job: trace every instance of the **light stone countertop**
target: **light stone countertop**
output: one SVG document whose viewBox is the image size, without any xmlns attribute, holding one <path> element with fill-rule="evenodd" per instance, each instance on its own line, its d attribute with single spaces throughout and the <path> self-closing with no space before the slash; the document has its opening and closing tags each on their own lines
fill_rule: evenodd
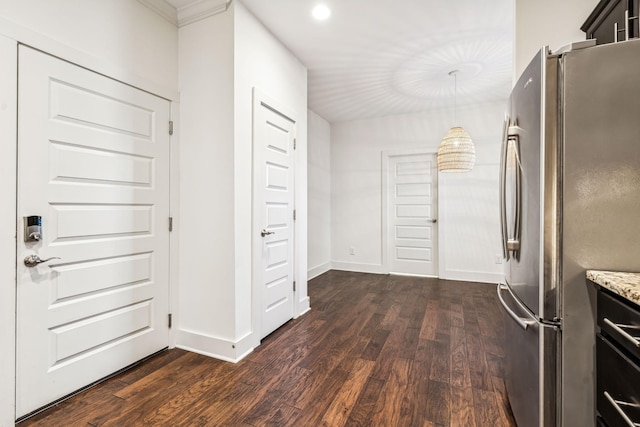
<svg viewBox="0 0 640 427">
<path fill-rule="evenodd" d="M 614 272 L 608 271 L 586 270 L 586 278 L 611 291 L 636 304 L 640 305 L 640 273 Z"/>
</svg>

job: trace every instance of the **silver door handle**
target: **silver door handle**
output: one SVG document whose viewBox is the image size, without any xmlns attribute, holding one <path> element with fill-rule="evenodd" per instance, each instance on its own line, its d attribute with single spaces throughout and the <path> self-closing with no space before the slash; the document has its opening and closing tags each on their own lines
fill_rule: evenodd
<svg viewBox="0 0 640 427">
<path fill-rule="evenodd" d="M 430 220 L 426 220 L 432 223 L 437 223 L 437 219 L 428 219 Z"/>
<path fill-rule="evenodd" d="M 499 300 L 501 304 L 505 310 L 509 315 L 522 329 L 527 330 L 529 326 L 535 324 L 536 322 L 532 320 L 526 319 L 520 317 L 508 307 L 502 296 L 501 291 L 504 289 L 508 290 L 507 286 L 503 284 L 499 284 L 497 287 L 497 293 Z"/>
<path fill-rule="evenodd" d="M 24 258 L 24 262 L 25 266 L 30 267 L 34 267 L 42 263 L 45 263 L 51 260 L 56 259 L 62 259 L 59 257 L 51 257 L 43 260 L 36 254 L 32 254 Z"/>
<path fill-rule="evenodd" d="M 515 184 L 516 193 L 514 227 L 514 239 L 507 239 L 507 249 L 512 251 L 515 259 L 519 261 L 520 241 L 521 237 L 522 207 L 522 166 L 520 158 L 519 142 L 519 137 L 522 129 L 515 124 L 509 127 L 509 133 L 507 143 L 512 143 L 516 162 Z"/>
<path fill-rule="evenodd" d="M 508 133 L 508 129 L 510 124 L 510 117 L 505 114 L 505 118 L 501 151 L 499 182 L 500 217 L 502 247 L 503 257 L 508 261 L 510 257 L 509 251 L 507 247 L 506 207 L 506 162 Z"/>
<path fill-rule="evenodd" d="M 271 231 L 266 231 L 264 228 L 261 232 L 261 236 L 264 237 L 268 235 L 275 234 L 275 232 Z"/>
</svg>

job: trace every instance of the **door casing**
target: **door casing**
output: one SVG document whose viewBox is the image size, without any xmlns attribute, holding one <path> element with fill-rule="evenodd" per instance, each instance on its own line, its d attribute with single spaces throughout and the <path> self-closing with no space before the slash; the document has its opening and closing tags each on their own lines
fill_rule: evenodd
<svg viewBox="0 0 640 427">
<path fill-rule="evenodd" d="M 0 36 L 0 55 L 3 65 L 0 69 L 0 130 L 0 144 L 2 151 L 0 158 L 0 168 L 3 172 L 3 178 L 0 182 L 0 196 L 2 200 L 0 207 L 0 280 L 3 284 L 0 288 L 0 338 L 3 348 L 0 354 L 0 425 L 13 425 L 15 418 L 15 356 L 16 340 L 15 331 L 16 315 L 16 227 L 17 141 L 17 41 Z"/>
</svg>

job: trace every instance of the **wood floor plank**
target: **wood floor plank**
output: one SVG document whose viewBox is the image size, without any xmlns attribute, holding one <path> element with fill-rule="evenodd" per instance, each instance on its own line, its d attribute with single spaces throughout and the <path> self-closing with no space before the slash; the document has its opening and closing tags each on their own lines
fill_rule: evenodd
<svg viewBox="0 0 640 427">
<path fill-rule="evenodd" d="M 386 383 L 377 403 L 376 409 L 372 418 L 372 425 L 387 426 L 394 426 L 407 425 L 402 422 L 403 415 L 401 411 L 402 407 L 402 401 L 406 395 L 406 390 L 409 383 L 409 376 L 411 371 L 412 361 L 404 359 L 396 359 L 393 364 L 389 378 Z"/>
<path fill-rule="evenodd" d="M 419 339 L 435 340 L 436 332 L 438 328 L 438 324 L 439 300 L 435 299 L 429 299 L 427 305 L 425 315 L 422 322 L 420 334 Z"/>
<path fill-rule="evenodd" d="M 491 391 L 493 387 L 491 376 L 481 342 L 481 336 L 471 334 L 466 337 L 467 350 L 471 384 L 473 388 Z"/>
<path fill-rule="evenodd" d="M 413 360 L 417 351 L 420 330 L 416 328 L 410 328 L 408 323 L 403 339 L 403 344 L 400 348 L 400 352 L 398 354 L 398 358 Z"/>
<path fill-rule="evenodd" d="M 428 396 L 427 406 L 425 409 L 425 415 L 427 420 L 436 424 L 447 425 L 449 424 L 451 399 L 451 388 L 449 384 L 435 381 L 429 381 L 427 390 Z"/>
<path fill-rule="evenodd" d="M 374 364 L 374 361 L 360 359 L 356 362 L 353 370 L 337 394 L 321 419 L 320 424 L 329 427 L 339 427 L 345 425 L 356 402 L 365 385 Z"/>
<path fill-rule="evenodd" d="M 345 425 L 354 427 L 367 426 L 371 425 L 370 420 L 375 410 L 376 404 L 383 389 L 385 381 L 373 377 L 369 377 L 364 387 L 357 400 L 355 405 L 352 409 Z"/>
<path fill-rule="evenodd" d="M 278 379 L 272 386 L 262 388 L 257 390 L 254 397 L 258 400 L 254 402 L 248 401 L 242 402 L 243 410 L 238 412 L 232 419 L 232 421 L 242 421 L 255 426 L 259 426 L 267 424 L 271 419 L 275 419 L 278 410 L 285 407 L 293 407 L 285 397 L 286 393 L 298 394 L 303 390 L 307 379 L 312 373 L 306 369 L 298 367 L 293 367 L 287 374 L 278 376 L 278 372 L 273 372 L 273 376 Z M 299 409 L 295 408 L 296 410 L 294 416 L 298 416 Z M 284 411 L 287 413 L 292 411 Z"/>
<path fill-rule="evenodd" d="M 368 360 L 375 361 L 378 357 L 384 345 L 390 334 L 390 331 L 385 329 L 379 328 L 376 333 L 372 335 L 371 339 L 361 357 Z"/>
<path fill-rule="evenodd" d="M 132 425 L 161 425 L 161 423 L 171 422 L 180 423 L 192 414 L 200 412 L 201 405 L 206 404 L 213 398 L 217 398 L 221 394 L 231 393 L 240 384 L 245 386 L 242 382 L 232 383 L 232 387 L 221 388 L 216 386 L 222 383 L 228 383 L 228 379 L 235 374 L 233 370 L 228 364 L 210 365 L 206 360 L 190 372 L 180 372 L 180 375 L 168 376 L 171 380 L 171 386 L 159 381 L 148 384 L 143 388 L 126 388 L 126 400 L 138 400 L 139 398 L 135 393 L 140 392 L 153 397 L 144 403 L 150 408 L 145 411 L 139 411 L 132 405 L 116 417 L 106 421 L 103 425 L 107 427 L 112 426 L 117 427 L 128 423 Z M 151 392 L 149 387 L 156 387 Z M 206 371 L 207 375 L 203 375 Z"/>
<path fill-rule="evenodd" d="M 463 329 L 456 327 L 452 327 L 450 337 L 451 335 L 450 350 L 451 359 L 450 366 L 450 382 L 452 386 L 462 388 L 471 387 L 470 373 L 467 353 L 466 340 L 466 335 Z"/>
<path fill-rule="evenodd" d="M 363 355 L 370 342 L 368 338 L 360 336 L 354 337 L 354 345 L 349 347 L 348 351 L 344 355 L 342 359 L 336 367 L 338 369 L 348 372 L 353 372 L 359 362 L 364 359 Z"/>
<path fill-rule="evenodd" d="M 431 366 L 429 378 L 432 381 L 440 382 L 450 384 L 450 373 L 451 375 L 450 366 L 451 361 L 450 354 L 450 340 L 448 335 L 438 333 L 436 336 L 436 340 L 433 344 L 433 356 L 431 362 Z"/>
<path fill-rule="evenodd" d="M 503 378 L 499 377 L 492 377 L 495 392 L 494 394 L 497 400 L 503 426 L 511 426 L 516 424 L 507 398 L 505 386 Z"/>
<path fill-rule="evenodd" d="M 458 328 L 464 328 L 464 312 L 463 307 L 461 303 L 452 303 L 450 313 L 451 311 L 451 326 Z"/>
<path fill-rule="evenodd" d="M 474 406 L 474 413 L 476 420 L 478 426 L 503 426 L 503 421 L 495 394 L 495 392 L 478 389 L 472 389 Z"/>
<path fill-rule="evenodd" d="M 321 419 L 337 396 L 342 385 L 346 382 L 349 377 L 349 373 L 339 370 L 335 370 L 324 376 L 324 381 L 315 383 L 310 387 L 305 389 L 303 392 L 304 397 L 296 400 L 296 407 L 301 410 L 298 416 L 292 421 L 291 425 L 300 426 L 315 426 L 319 425 Z"/>
<path fill-rule="evenodd" d="M 458 426 L 515 426 L 504 387 L 504 321 L 495 293 L 495 285 L 445 281 L 436 279 L 330 271 L 310 281 L 308 285 L 313 310 L 289 322 L 264 339 L 259 347 L 239 363 L 233 364 L 177 349 L 166 351 L 111 379 L 23 422 L 19 426 L 221 426 L 244 427 L 279 426 L 423 426 L 427 427 Z"/>
<path fill-rule="evenodd" d="M 220 361 L 210 361 L 192 353 L 170 363 L 164 375 L 159 375 L 165 370 L 160 370 L 140 379 L 115 393 L 113 395 L 127 401 L 127 405 L 123 406 L 118 412 L 111 412 L 110 416 L 101 424 L 106 427 L 123 425 L 123 423 L 141 423 L 149 410 L 158 408 L 168 400 L 180 395 L 196 381 L 200 374 L 204 372 L 211 373 L 215 377 L 216 373 L 229 369 Z M 151 408 L 146 411 L 139 411 L 140 406 Z"/>
<path fill-rule="evenodd" d="M 268 419 L 265 423 L 257 424 L 247 424 L 254 426 L 280 427 L 290 425 L 290 420 L 295 419 L 300 415 L 301 410 L 292 406 L 285 404 L 278 408 L 271 418 Z"/>
<path fill-rule="evenodd" d="M 412 364 L 408 383 L 406 389 L 406 396 L 411 396 L 411 398 L 405 398 L 402 402 L 401 412 L 403 425 L 414 426 L 420 426 L 427 417 L 426 407 L 427 407 L 429 398 L 428 389 L 429 366 L 416 358 Z"/>
<path fill-rule="evenodd" d="M 131 384 L 151 374 L 166 365 L 182 357 L 190 355 L 188 351 L 180 349 L 174 349 L 171 351 L 165 351 L 148 360 L 144 363 L 134 369 L 127 370 L 118 376 L 118 380 L 126 383 Z"/>
<path fill-rule="evenodd" d="M 472 427 L 478 425 L 478 427 L 482 427 L 484 425 L 476 424 L 475 420 L 474 409 L 473 391 L 471 387 L 463 388 L 452 386 L 451 389 L 451 405 L 450 420 L 449 424 L 452 426 L 461 426 Z"/>
<path fill-rule="evenodd" d="M 403 344 L 403 338 L 409 322 L 407 318 L 397 318 L 396 323 L 391 331 L 390 335 L 382 349 L 380 355 L 377 359 L 373 371 L 371 375 L 380 379 L 387 380 L 391 372 L 392 366 L 398 355 Z"/>
</svg>

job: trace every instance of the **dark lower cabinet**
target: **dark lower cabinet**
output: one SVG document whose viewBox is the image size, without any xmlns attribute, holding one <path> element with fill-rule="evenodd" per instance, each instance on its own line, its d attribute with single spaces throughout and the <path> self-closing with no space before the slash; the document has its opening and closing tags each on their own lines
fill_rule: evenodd
<svg viewBox="0 0 640 427">
<path fill-rule="evenodd" d="M 639 4 L 639 0 L 601 0 L 582 26 L 580 27 L 586 34 L 586 39 L 597 39 L 596 44 L 603 44 L 621 41 L 628 39 L 639 37 L 638 8 Z"/>
<path fill-rule="evenodd" d="M 601 288 L 598 293 L 598 320 L 599 332 L 596 339 L 596 370 L 597 380 L 596 401 L 599 426 L 616 427 L 626 427 L 640 425 L 640 341 L 640 307 Z"/>
</svg>

